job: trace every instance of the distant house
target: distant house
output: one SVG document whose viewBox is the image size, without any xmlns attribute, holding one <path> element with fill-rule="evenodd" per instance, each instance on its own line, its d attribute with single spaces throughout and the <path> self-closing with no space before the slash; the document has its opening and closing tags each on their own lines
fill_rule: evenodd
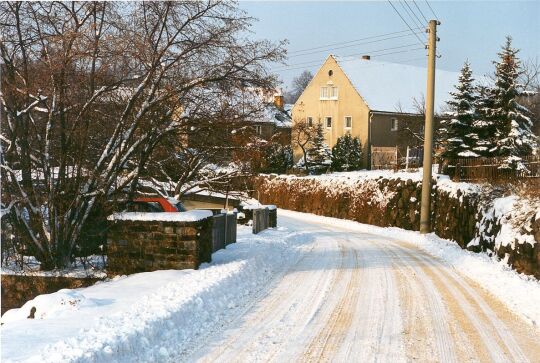
<svg viewBox="0 0 540 363">
<path fill-rule="evenodd" d="M 278 93 L 273 96 L 273 100 L 268 100 L 266 107 L 261 113 L 261 117 L 252 122 L 256 135 L 261 138 L 268 141 L 271 140 L 284 144 L 290 144 L 291 140 L 291 132 L 292 122 L 291 111 L 292 105 L 288 104 L 284 104 L 282 93 Z"/>
<path fill-rule="evenodd" d="M 367 55 L 361 58 L 341 57 L 330 55 L 323 64 L 295 104 L 292 111 L 293 124 L 302 120 L 313 125 L 320 122 L 324 125 L 326 142 L 331 148 L 336 142 L 337 138 L 347 133 L 360 138 L 364 151 L 364 166 L 369 168 L 372 162 L 371 151 L 375 148 L 393 148 L 396 154 L 404 155 L 407 146 L 417 146 L 419 142 L 412 133 L 401 133 L 406 126 L 407 130 L 414 124 L 417 131 L 421 131 L 424 120 L 424 116 L 417 106 L 422 105 L 427 83 L 427 72 L 425 68 L 400 64 L 372 61 Z M 448 93 L 458 81 L 459 73 L 437 70 L 436 75 L 435 107 L 436 113 L 442 112 L 449 97 Z M 301 158 L 300 150 L 295 150 L 295 161 Z"/>
</svg>

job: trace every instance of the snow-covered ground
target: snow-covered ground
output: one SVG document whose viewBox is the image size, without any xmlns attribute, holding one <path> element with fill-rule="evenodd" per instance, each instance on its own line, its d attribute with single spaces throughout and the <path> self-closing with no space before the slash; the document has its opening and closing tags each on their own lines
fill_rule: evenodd
<svg viewBox="0 0 540 363">
<path fill-rule="evenodd" d="M 409 361 L 413 360 L 464 361 L 478 360 L 532 362 L 540 356 L 540 281 L 521 275 L 486 256 L 464 251 L 454 244 L 431 235 L 422 236 L 415 232 L 392 228 L 381 228 L 354 222 L 282 210 L 278 210 L 279 228 L 252 235 L 249 227 L 240 227 L 238 242 L 214 254 L 212 263 L 202 266 L 200 270 L 160 271 L 122 277 L 84 289 L 66 290 L 38 297 L 21 308 L 6 313 L 2 319 L 2 361 L 59 362 L 67 361 L 88 362 L 134 362 L 223 361 L 309 361 L 325 359 L 348 360 L 354 357 L 363 361 Z M 26 319 L 32 307 L 36 307 L 36 319 Z"/>
<path fill-rule="evenodd" d="M 103 362 L 117 359 L 124 362 L 142 361 L 151 362 L 164 361 L 170 355 L 177 356 L 190 346 L 190 342 L 221 323 L 233 311 L 245 308 L 245 302 L 269 288 L 269 283 L 298 258 L 300 249 L 312 236 L 301 231 L 282 228 L 254 236 L 250 227 L 239 226 L 237 243 L 213 254 L 211 264 L 203 264 L 199 270 L 170 270 L 124 276 L 86 288 L 73 290 L 62 290 L 56 293 L 39 296 L 28 302 L 21 308 L 8 311 L 2 317 L 2 361 L 56 362 L 73 361 Z M 36 307 L 36 319 L 27 319 L 32 307 Z"/>
</svg>

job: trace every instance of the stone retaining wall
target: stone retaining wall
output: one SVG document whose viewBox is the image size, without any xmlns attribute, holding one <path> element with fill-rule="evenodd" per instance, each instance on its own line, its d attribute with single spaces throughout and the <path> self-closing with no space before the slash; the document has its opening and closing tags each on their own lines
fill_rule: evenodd
<svg viewBox="0 0 540 363">
<path fill-rule="evenodd" d="M 25 303 L 39 295 L 52 293 L 62 289 L 72 289 L 90 286 L 102 279 L 96 278 L 80 278 L 66 277 L 46 276 L 24 275 L 13 275 L 1 274 L 1 314 L 10 309 L 21 307 Z"/>
<path fill-rule="evenodd" d="M 274 204 L 280 208 L 356 221 L 383 227 L 396 227 L 412 230 L 419 230 L 420 212 L 421 181 L 408 178 L 363 178 L 347 177 L 345 172 L 333 181 L 311 177 L 300 177 L 268 175 L 255 178 L 254 189 L 259 192 L 260 203 Z M 459 246 L 476 252 L 485 251 L 492 251 L 502 258 L 507 258 L 509 264 L 518 271 L 540 277 L 540 243 L 532 244 L 517 241 L 507 244 L 495 243 L 503 216 L 495 218 L 483 218 L 491 215 L 489 211 L 492 207 L 493 195 L 476 185 L 462 183 L 454 184 L 448 180 L 434 180 L 432 192 L 432 229 L 438 236 L 455 241 Z M 531 240 L 532 236 L 540 242 L 540 220 L 533 216 L 531 220 L 524 221 L 516 232 Z"/>
<path fill-rule="evenodd" d="M 107 273 L 111 276 L 121 274 L 128 274 L 166 269 L 197 269 L 202 262 L 211 262 L 212 246 L 212 217 L 198 221 L 188 222 L 120 220 L 112 222 L 107 241 L 108 249 L 107 253 L 108 259 Z"/>
</svg>

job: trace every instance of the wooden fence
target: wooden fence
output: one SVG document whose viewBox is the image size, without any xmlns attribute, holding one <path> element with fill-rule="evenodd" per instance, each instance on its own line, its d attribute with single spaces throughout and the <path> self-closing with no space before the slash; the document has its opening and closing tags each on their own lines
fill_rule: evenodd
<svg viewBox="0 0 540 363">
<path fill-rule="evenodd" d="M 490 181 L 509 181 L 519 179 L 537 179 L 540 183 L 540 156 L 523 157 L 519 163 L 520 167 L 517 168 L 509 166 L 505 158 L 500 157 L 484 158 L 464 158 L 458 159 L 452 162 L 453 166 L 448 166 L 446 171 L 454 180 L 469 181 L 479 181 L 483 180 Z"/>
<path fill-rule="evenodd" d="M 252 230 L 253 234 L 257 234 L 262 231 L 270 227 L 269 211 L 267 207 L 263 209 L 257 209 L 253 210 L 253 221 Z"/>
<path fill-rule="evenodd" d="M 398 163 L 398 147 L 377 147 L 371 146 L 371 167 L 373 170 L 378 169 L 395 169 Z"/>
<path fill-rule="evenodd" d="M 229 214 L 221 213 L 213 216 L 212 239 L 212 248 L 213 252 L 225 248 L 228 244 L 236 242 L 237 232 L 237 219 L 236 214 Z"/>
<path fill-rule="evenodd" d="M 419 147 L 407 147 L 405 154 L 400 153 L 399 147 L 379 147 L 371 146 L 371 166 L 372 170 L 383 169 L 397 170 L 401 169 L 418 168 L 422 166 L 423 152 L 423 148 Z"/>
</svg>

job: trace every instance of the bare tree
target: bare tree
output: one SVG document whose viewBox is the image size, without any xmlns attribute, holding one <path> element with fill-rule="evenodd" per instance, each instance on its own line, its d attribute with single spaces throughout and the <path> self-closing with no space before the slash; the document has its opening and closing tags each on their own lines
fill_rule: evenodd
<svg viewBox="0 0 540 363">
<path fill-rule="evenodd" d="M 199 110 L 205 109 L 197 91 L 208 88 L 237 89 L 249 87 L 272 87 L 275 81 L 265 70 L 266 63 L 280 60 L 283 53 L 280 44 L 248 40 L 243 36 L 252 20 L 227 1 L 179 1 L 122 3 L 86 2 L 5 2 L 0 4 L 2 77 L 1 110 L 2 115 L 1 150 L 2 193 L 14 225 L 45 269 L 66 266 L 70 261 L 75 246 L 81 239 L 81 230 L 98 203 L 123 190 L 136 191 L 140 176 L 156 147 L 167 137 L 199 117 Z"/>
<path fill-rule="evenodd" d="M 183 194 L 191 192 L 212 191 L 240 195 L 242 190 L 231 191 L 231 185 L 241 178 L 246 178 L 252 175 L 257 163 L 257 156 L 261 141 L 252 126 L 254 121 L 262 118 L 267 109 L 267 101 L 259 96 L 260 90 L 251 89 L 229 90 L 203 89 L 198 95 L 198 117 L 185 123 L 184 127 L 176 129 L 175 136 L 162 141 L 153 154 L 143 174 L 144 188 L 151 186 L 160 194 L 182 199 Z"/>
<path fill-rule="evenodd" d="M 306 120 L 296 120 L 293 124 L 291 132 L 291 141 L 293 148 L 299 148 L 301 151 L 303 156 L 304 166 L 307 174 L 309 172 L 308 158 L 307 154 L 309 147 L 315 139 L 317 133 L 315 128 L 307 123 Z"/>
<path fill-rule="evenodd" d="M 286 102 L 291 104 L 295 103 L 313 78 L 313 75 L 309 70 L 305 70 L 298 76 L 292 79 L 292 90 L 285 93 Z"/>
<path fill-rule="evenodd" d="M 398 143 L 404 146 L 419 147 L 423 147 L 424 139 L 425 109 L 425 97 L 422 93 L 419 97 L 412 97 L 412 106 L 414 113 L 412 114 L 404 112 L 401 105 L 396 106 L 396 111 L 405 115 L 399 119 L 398 138 Z M 447 116 L 444 115 L 445 110 L 439 110 L 441 113 L 435 115 L 434 140 L 436 145 L 440 142 L 441 136 L 440 120 Z"/>
<path fill-rule="evenodd" d="M 520 99 L 520 103 L 528 109 L 532 113 L 533 131 L 537 136 L 540 136 L 540 62 L 538 58 L 537 58 L 527 60 L 522 63 L 522 69 L 519 80 L 525 91 L 525 96 Z"/>
</svg>

